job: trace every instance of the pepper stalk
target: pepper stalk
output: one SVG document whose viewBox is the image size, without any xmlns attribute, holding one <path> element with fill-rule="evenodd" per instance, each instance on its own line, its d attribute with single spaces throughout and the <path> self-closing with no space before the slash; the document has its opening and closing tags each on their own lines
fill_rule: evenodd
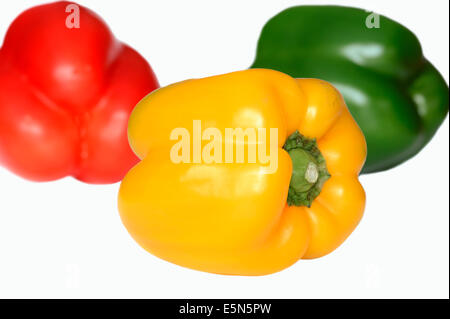
<svg viewBox="0 0 450 319">
<path fill-rule="evenodd" d="M 326 162 L 318 147 L 315 139 L 309 139 L 296 131 L 288 137 L 283 147 L 287 151 L 290 156 L 292 161 L 293 169 L 288 192 L 287 202 L 289 206 L 305 206 L 310 207 L 315 198 L 319 195 L 324 184 L 331 176 L 328 171 L 326 166 Z"/>
</svg>

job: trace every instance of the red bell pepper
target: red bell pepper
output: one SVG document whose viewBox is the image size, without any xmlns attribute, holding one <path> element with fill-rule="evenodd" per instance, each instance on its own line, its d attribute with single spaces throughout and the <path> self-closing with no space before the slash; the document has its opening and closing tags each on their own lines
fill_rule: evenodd
<svg viewBox="0 0 450 319">
<path fill-rule="evenodd" d="M 58 2 L 31 8 L 17 17 L 7 32 L 0 53 L 0 164 L 26 179 L 37 181 L 48 181 L 70 176 L 88 183 L 112 183 L 121 180 L 125 174 L 138 160 L 129 147 L 127 136 L 127 125 L 129 114 L 140 99 L 159 86 L 150 65 L 132 48 L 116 40 L 106 24 L 93 12 L 83 7 L 66 2 Z"/>
</svg>

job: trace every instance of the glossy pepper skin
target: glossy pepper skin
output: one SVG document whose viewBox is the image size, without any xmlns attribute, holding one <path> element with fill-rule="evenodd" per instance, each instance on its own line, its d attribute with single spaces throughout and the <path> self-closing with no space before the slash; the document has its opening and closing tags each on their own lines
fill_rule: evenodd
<svg viewBox="0 0 450 319">
<path fill-rule="evenodd" d="M 437 70 L 424 58 L 419 41 L 413 33 L 398 23 L 381 15 L 378 23 L 371 13 L 360 9 L 336 6 L 300 6 L 290 8 L 273 17 L 264 27 L 259 39 L 256 58 L 252 68 L 268 68 L 281 71 L 294 77 L 313 77 L 327 80 L 337 87 L 342 94 L 353 116 L 365 134 L 368 147 L 368 157 L 362 172 L 368 173 L 385 170 L 398 165 L 418 153 L 428 142 L 446 117 L 449 105 L 448 86 Z"/>
<path fill-rule="evenodd" d="M 284 269 L 302 258 L 315 258 L 325 255 L 337 248 L 355 228 L 362 216 L 365 204 L 365 193 L 357 178 L 366 158 L 366 146 L 364 136 L 347 109 L 339 92 L 327 82 L 314 79 L 294 79 L 280 72 L 261 69 L 241 71 L 202 79 L 184 81 L 159 89 L 140 101 L 131 115 L 129 125 L 129 137 L 132 148 L 142 161 L 127 174 L 120 187 L 118 203 L 121 219 L 132 237 L 145 249 L 161 258 L 179 265 L 207 272 L 234 275 L 265 275 Z M 174 163 L 168 154 L 175 141 L 168 139 L 173 128 L 185 128 L 193 135 L 193 120 L 201 120 L 203 129 L 214 127 L 222 132 L 228 128 L 277 128 L 278 169 L 272 174 L 263 169 L 267 166 L 259 160 L 255 163 Z M 318 196 L 309 207 L 286 204 L 294 162 L 283 146 L 296 131 L 313 140 L 324 157 L 329 174 Z"/>
<path fill-rule="evenodd" d="M 107 26 L 95 13 L 79 5 L 79 28 L 66 28 L 66 20 L 73 11 L 65 12 L 69 2 L 58 2 L 31 8 L 18 16 L 9 28 L 0 51 L 0 164 L 26 179 L 37 181 L 51 181 L 70 175 L 82 181 L 90 183 L 113 183 L 122 179 L 125 174 L 139 160 L 130 149 L 127 138 L 127 125 L 129 114 L 138 101 L 159 86 L 150 65 L 136 51 L 116 40 Z"/>
</svg>

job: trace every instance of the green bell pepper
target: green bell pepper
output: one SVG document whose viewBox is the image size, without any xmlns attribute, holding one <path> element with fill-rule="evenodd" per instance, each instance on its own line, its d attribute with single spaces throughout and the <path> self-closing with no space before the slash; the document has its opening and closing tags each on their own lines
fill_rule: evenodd
<svg viewBox="0 0 450 319">
<path fill-rule="evenodd" d="M 449 97 L 448 86 L 438 71 L 424 58 L 419 41 L 413 33 L 398 23 L 383 16 L 375 15 L 360 9 L 336 6 L 300 6 L 287 9 L 274 17 L 264 26 L 258 43 L 257 56 L 251 68 L 266 68 L 278 70 L 297 78 L 313 77 L 329 81 L 340 90 L 352 114 L 360 126 L 366 137 L 368 148 L 368 157 L 363 172 L 367 173 L 385 170 L 398 165 L 418 153 L 432 137 L 445 118 L 449 107 Z"/>
</svg>

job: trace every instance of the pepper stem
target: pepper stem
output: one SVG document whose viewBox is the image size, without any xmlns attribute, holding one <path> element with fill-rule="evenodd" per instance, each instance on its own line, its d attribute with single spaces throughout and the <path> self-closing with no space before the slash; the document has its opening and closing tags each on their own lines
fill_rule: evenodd
<svg viewBox="0 0 450 319">
<path fill-rule="evenodd" d="M 326 167 L 326 163 L 324 158 L 317 146 L 316 139 L 306 138 L 297 131 L 288 137 L 283 148 L 287 151 L 291 158 L 293 166 L 293 170 L 289 187 L 287 202 L 289 206 L 305 206 L 310 207 L 313 201 L 320 193 L 325 182 L 329 179 L 330 175 Z"/>
</svg>

